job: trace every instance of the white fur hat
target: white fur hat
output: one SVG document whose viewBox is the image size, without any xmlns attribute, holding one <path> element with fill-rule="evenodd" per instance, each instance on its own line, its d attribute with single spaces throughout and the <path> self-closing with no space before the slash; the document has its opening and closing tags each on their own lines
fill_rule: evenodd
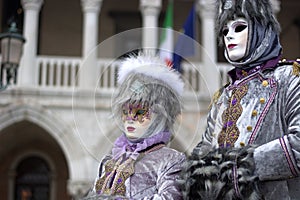
<svg viewBox="0 0 300 200">
<path fill-rule="evenodd" d="M 121 85 L 131 73 L 136 73 L 151 77 L 160 81 L 166 84 L 179 95 L 182 96 L 184 85 L 184 83 L 180 76 L 180 73 L 173 69 L 157 56 L 153 56 L 140 53 L 138 56 L 131 55 L 122 62 L 119 69 L 118 76 L 118 84 Z"/>
</svg>

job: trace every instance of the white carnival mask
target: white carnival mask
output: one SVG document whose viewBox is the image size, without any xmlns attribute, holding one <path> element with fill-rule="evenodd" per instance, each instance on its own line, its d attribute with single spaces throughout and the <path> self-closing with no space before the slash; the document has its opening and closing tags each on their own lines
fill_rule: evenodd
<svg viewBox="0 0 300 200">
<path fill-rule="evenodd" d="M 248 22 L 243 18 L 237 18 L 237 19 L 229 21 L 227 23 L 223 28 L 224 43 L 225 43 L 226 47 L 225 46 L 229 59 L 232 61 L 237 61 L 241 59 L 245 56 L 247 46 L 248 34 Z"/>
</svg>

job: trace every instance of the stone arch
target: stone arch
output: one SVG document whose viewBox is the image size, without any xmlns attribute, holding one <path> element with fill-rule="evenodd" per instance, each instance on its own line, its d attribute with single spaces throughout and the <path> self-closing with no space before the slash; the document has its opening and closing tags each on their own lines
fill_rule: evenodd
<svg viewBox="0 0 300 200">
<path fill-rule="evenodd" d="M 21 102 L 22 103 L 13 104 L 5 108 L 0 111 L 0 132 L 5 128 L 10 126 L 18 122 L 25 120 L 37 125 L 47 131 L 54 139 L 58 144 L 62 150 L 66 158 L 69 174 L 70 179 L 76 179 L 78 174 L 85 174 L 78 170 L 83 170 L 88 169 L 87 163 L 84 158 L 85 152 L 81 150 L 81 146 L 80 142 L 76 137 L 72 127 L 66 123 L 58 116 L 53 112 L 51 110 L 47 109 L 42 106 L 35 103 Z"/>
</svg>

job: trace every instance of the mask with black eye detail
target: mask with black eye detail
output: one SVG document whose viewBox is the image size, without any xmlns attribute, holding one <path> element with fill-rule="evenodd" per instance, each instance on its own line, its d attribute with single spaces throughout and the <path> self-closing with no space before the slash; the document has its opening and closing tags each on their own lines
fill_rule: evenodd
<svg viewBox="0 0 300 200">
<path fill-rule="evenodd" d="M 224 41 L 226 52 L 226 56 L 232 61 L 236 61 L 240 60 L 245 56 L 247 47 L 248 37 L 248 22 L 243 18 L 239 18 L 232 20 L 228 21 L 224 27 L 223 28 L 222 33 L 224 36 Z"/>
<path fill-rule="evenodd" d="M 248 25 L 242 22 L 238 22 L 235 24 L 233 24 L 231 28 L 233 29 L 234 33 L 238 33 L 243 31 L 244 30 L 248 27 Z M 223 36 L 227 36 L 228 32 L 229 34 L 229 29 L 227 26 L 223 28 L 222 32 Z"/>
</svg>

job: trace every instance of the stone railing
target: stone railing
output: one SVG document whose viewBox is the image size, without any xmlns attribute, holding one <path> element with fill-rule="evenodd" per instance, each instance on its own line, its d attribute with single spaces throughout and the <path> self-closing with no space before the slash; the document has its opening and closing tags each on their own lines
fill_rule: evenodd
<svg viewBox="0 0 300 200">
<path fill-rule="evenodd" d="M 39 56 L 37 59 L 38 71 L 38 85 L 44 87 L 57 87 L 59 88 L 74 87 L 78 86 L 78 75 L 77 73 L 81 64 L 81 58 L 59 57 L 43 56 Z"/>
<path fill-rule="evenodd" d="M 38 85 L 42 87 L 69 88 L 73 88 L 78 86 L 78 74 L 82 62 L 82 58 L 62 57 L 40 56 L 37 59 L 38 71 Z M 111 62 L 111 60 L 105 59 L 98 59 L 98 67 L 97 71 L 100 73 L 98 79 L 98 85 L 99 89 L 107 90 L 117 88 L 117 80 L 118 62 Z M 198 93 L 203 93 L 206 87 L 202 76 L 201 75 L 201 63 L 196 63 L 192 65 L 194 66 L 184 63 L 182 67 L 183 71 L 183 78 L 186 83 L 186 91 L 192 91 Z M 215 75 L 219 77 L 219 82 L 220 86 L 228 82 L 227 72 L 229 69 L 228 65 L 220 63 L 218 66 L 219 75 Z"/>
</svg>

